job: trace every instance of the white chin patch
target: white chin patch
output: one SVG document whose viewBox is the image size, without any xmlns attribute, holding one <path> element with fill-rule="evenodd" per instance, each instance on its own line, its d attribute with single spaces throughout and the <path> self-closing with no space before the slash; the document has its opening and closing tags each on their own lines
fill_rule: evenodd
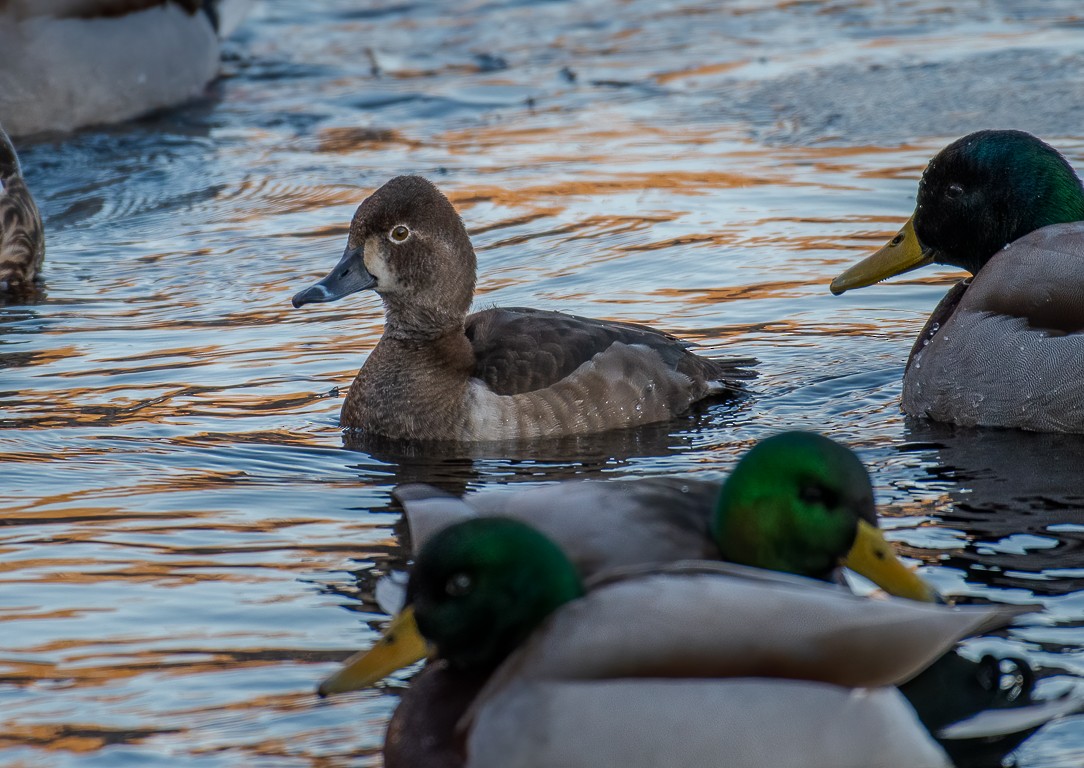
<svg viewBox="0 0 1084 768">
<path fill-rule="evenodd" d="M 393 293 L 398 291 L 401 287 L 387 261 L 387 247 L 382 238 L 374 235 L 366 240 L 363 251 L 363 262 L 366 269 L 376 280 L 375 290 L 379 293 Z"/>
</svg>

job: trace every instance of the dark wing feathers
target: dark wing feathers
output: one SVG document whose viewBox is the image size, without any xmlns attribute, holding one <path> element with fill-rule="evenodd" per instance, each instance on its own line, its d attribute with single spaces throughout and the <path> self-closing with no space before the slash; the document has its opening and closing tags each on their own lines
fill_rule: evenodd
<svg viewBox="0 0 1084 768">
<path fill-rule="evenodd" d="M 756 363 L 753 358 L 712 358 L 697 356 L 687 349 L 692 345 L 670 334 L 634 323 L 598 320 L 537 309 L 511 307 L 489 309 L 470 315 L 466 321 L 465 332 L 472 345 L 476 359 L 474 374 L 498 394 L 507 395 L 524 393 L 552 386 L 616 342 L 643 345 L 657 351 L 667 364 L 695 380 L 718 381 L 725 385 L 720 394 L 735 394 L 743 389 L 738 380 L 753 378 L 756 373 L 742 368 Z"/>
</svg>

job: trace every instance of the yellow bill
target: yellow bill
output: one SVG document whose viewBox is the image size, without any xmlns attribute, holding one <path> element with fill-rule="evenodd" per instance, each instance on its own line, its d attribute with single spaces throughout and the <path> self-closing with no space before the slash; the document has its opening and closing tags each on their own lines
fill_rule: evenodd
<svg viewBox="0 0 1084 768">
<path fill-rule="evenodd" d="M 413 608 L 408 606 L 394 618 L 376 644 L 367 651 L 359 652 L 345 661 L 343 667 L 320 683 L 316 692 L 321 696 L 351 691 L 370 686 L 396 671 L 425 658 L 427 654 L 427 646 L 416 625 Z"/>
<path fill-rule="evenodd" d="M 926 602 L 936 602 L 938 597 L 935 591 L 919 576 L 913 570 L 902 563 L 877 527 L 860 519 L 855 541 L 846 557 L 843 561 L 843 565 L 872 581 L 887 592 L 895 596 Z"/>
<path fill-rule="evenodd" d="M 872 285 L 889 277 L 903 273 L 931 263 L 933 259 L 932 253 L 924 249 L 914 230 L 914 214 L 896 236 L 875 253 L 849 268 L 833 280 L 830 286 L 831 293 L 838 295 L 848 290 Z"/>
</svg>

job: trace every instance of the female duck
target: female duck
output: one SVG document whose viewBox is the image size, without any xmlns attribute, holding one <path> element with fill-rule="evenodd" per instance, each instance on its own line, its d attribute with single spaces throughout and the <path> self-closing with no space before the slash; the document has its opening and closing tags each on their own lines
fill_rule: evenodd
<svg viewBox="0 0 1084 768">
<path fill-rule="evenodd" d="M 722 564 L 696 563 L 659 570 L 644 569 L 597 581 L 587 593 L 575 568 L 553 542 L 524 523 L 497 517 L 460 522 L 437 533 L 421 550 L 410 577 L 407 608 L 395 627 L 391 644 L 414 644 L 419 630 L 436 655 L 403 698 L 386 736 L 385 765 L 389 768 L 591 766 L 595 768 L 726 765 L 843 768 L 863 766 L 949 766 L 949 760 L 893 686 L 914 675 L 962 638 L 1003 625 L 1020 609 L 987 606 L 958 609 L 893 599 L 872 602 L 806 579 Z M 382 663 L 387 644 L 353 663 L 360 668 Z"/>
<path fill-rule="evenodd" d="M 836 295 L 933 262 L 961 267 L 974 275 L 953 287 L 935 310 L 912 349 L 903 381 L 902 410 L 908 414 L 964 425 L 1010 427 L 1049 432 L 1084 432 L 1084 229 L 1084 188 L 1069 164 L 1057 151 L 1030 134 L 1017 131 L 981 131 L 956 140 L 933 158 L 920 180 L 916 211 L 900 232 L 882 249 L 837 277 L 830 287 Z"/>
<path fill-rule="evenodd" d="M 37 206 L 22 176 L 19 161 L 14 148 L 4 129 L 0 125 L 0 292 L 20 292 L 31 288 L 37 279 L 44 257 L 45 246 L 42 222 Z"/>
<path fill-rule="evenodd" d="M 405 175 L 388 182 L 359 206 L 352 223 L 346 251 L 339 263 L 323 280 L 293 297 L 294 306 L 335 300 L 370 287 L 380 295 L 387 311 L 384 334 L 355 379 L 341 411 L 341 425 L 398 440 L 498 441 L 587 434 L 672 419 L 706 397 L 732 395 L 742 390 L 736 380 L 752 376 L 737 366 L 752 363 L 747 359 L 709 359 L 692 354 L 681 340 L 641 325 L 593 320 L 552 312 L 520 308 L 491 309 L 468 315 L 475 284 L 476 258 L 469 237 L 454 207 L 428 180 Z"/>
</svg>

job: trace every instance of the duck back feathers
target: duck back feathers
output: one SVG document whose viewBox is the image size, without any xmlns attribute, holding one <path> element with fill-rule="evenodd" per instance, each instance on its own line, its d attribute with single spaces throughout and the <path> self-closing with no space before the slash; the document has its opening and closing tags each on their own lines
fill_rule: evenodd
<svg viewBox="0 0 1084 768">
<path fill-rule="evenodd" d="M 585 578 L 613 568 L 688 560 L 715 560 L 722 557 L 710 531 L 710 521 L 720 492 L 721 482 L 679 478 L 646 478 L 635 480 L 576 480 L 533 487 L 512 493 L 484 491 L 459 498 L 426 484 L 400 485 L 392 492 L 403 506 L 414 554 L 436 533 L 454 523 L 475 517 L 502 516 L 529 523 L 557 543 Z"/>
<path fill-rule="evenodd" d="M 720 382 L 730 395 L 742 391 L 740 381 L 753 378 L 755 373 L 742 367 L 756 364 L 753 358 L 709 358 L 696 355 L 688 350 L 693 345 L 670 334 L 639 324 L 614 321 L 603 321 L 550 311 L 518 307 L 488 309 L 472 314 L 466 319 L 465 332 L 475 354 L 474 375 L 498 395 L 513 395 L 545 388 L 567 377 L 583 364 L 617 343 L 643 346 L 658 353 L 666 364 L 687 377 Z"/>
</svg>

